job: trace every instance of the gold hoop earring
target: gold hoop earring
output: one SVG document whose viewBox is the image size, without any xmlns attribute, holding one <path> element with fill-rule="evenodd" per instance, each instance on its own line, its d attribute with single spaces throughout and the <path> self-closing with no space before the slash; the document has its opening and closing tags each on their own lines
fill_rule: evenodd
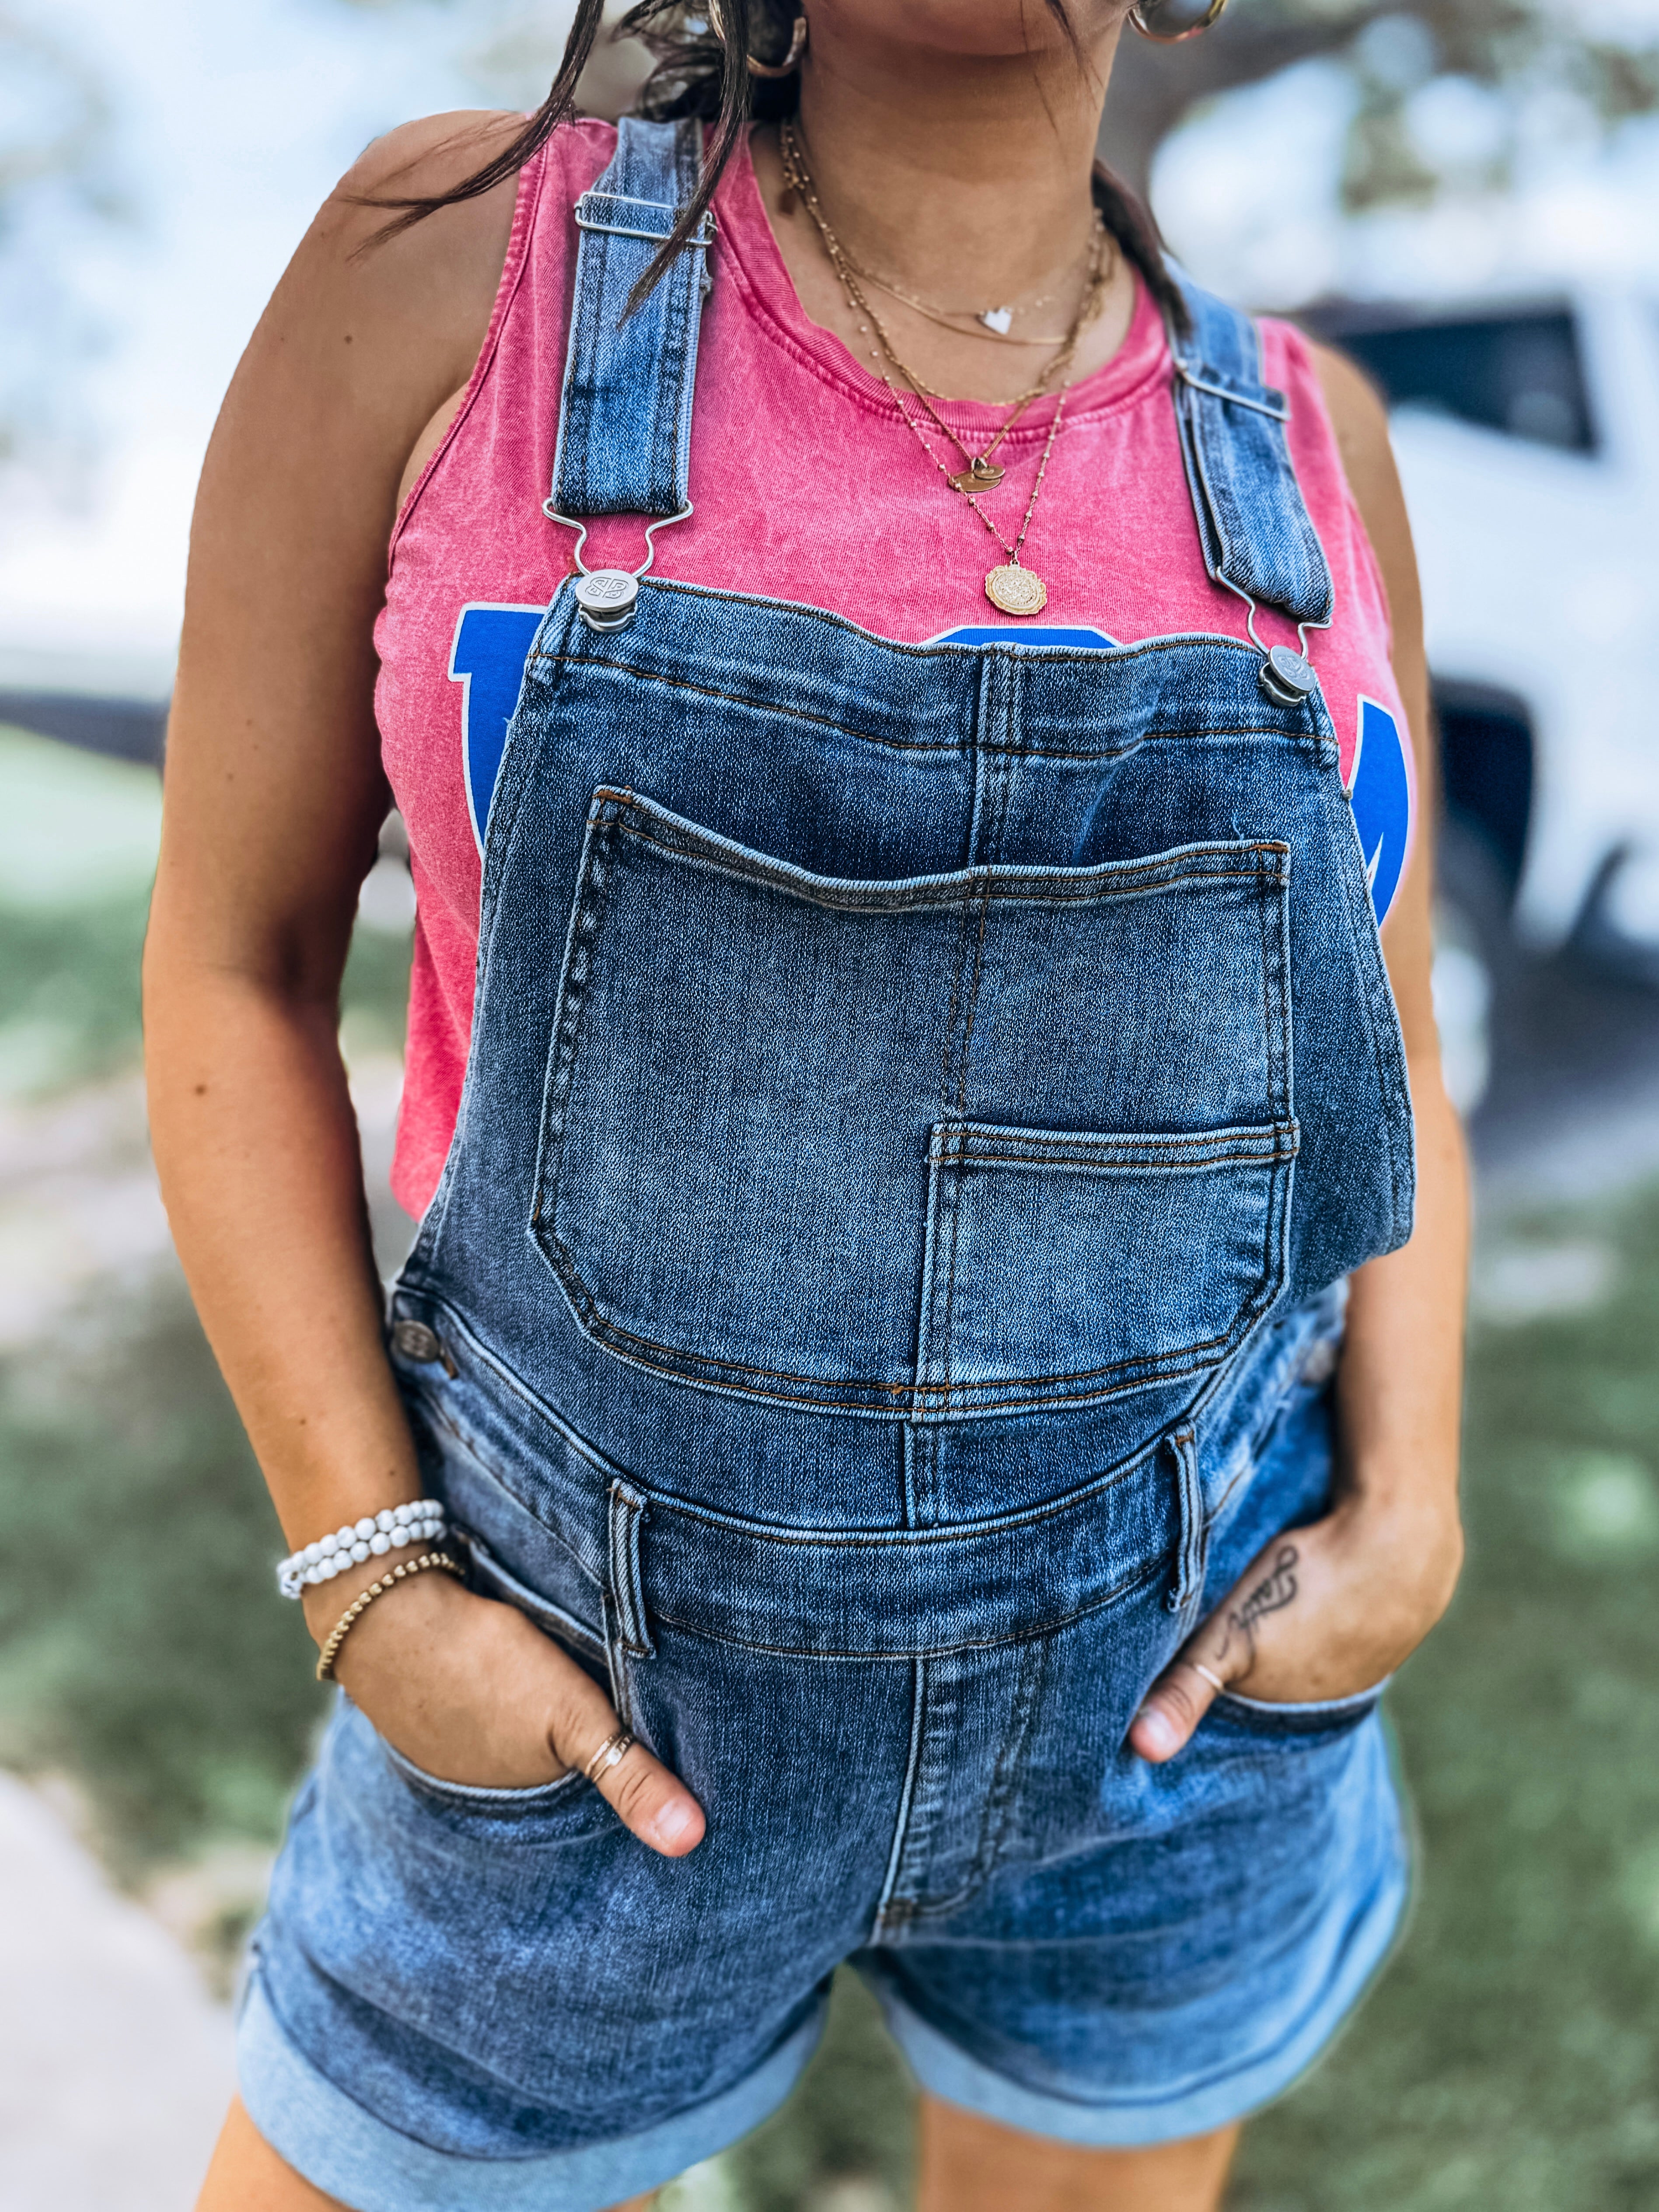
<svg viewBox="0 0 1659 2212">
<path fill-rule="evenodd" d="M 1151 28 L 1146 20 L 1144 5 L 1138 2 L 1128 9 L 1128 20 L 1132 27 L 1139 34 L 1154 43 L 1162 44 L 1182 43 L 1200 35 L 1212 27 L 1220 17 L 1228 3 L 1228 0 L 1211 0 L 1206 12 L 1200 21 L 1184 30 L 1168 33 L 1161 33 Z M 1153 5 L 1162 4 L 1162 0 L 1151 0 Z"/>
<path fill-rule="evenodd" d="M 769 80 L 782 79 L 795 72 L 806 49 L 808 40 L 808 25 L 806 15 L 803 9 L 795 15 L 789 47 L 781 64 L 770 64 L 759 61 L 751 53 L 745 57 L 749 73 L 757 78 Z M 716 15 L 716 27 L 723 44 L 724 36 Z"/>
</svg>

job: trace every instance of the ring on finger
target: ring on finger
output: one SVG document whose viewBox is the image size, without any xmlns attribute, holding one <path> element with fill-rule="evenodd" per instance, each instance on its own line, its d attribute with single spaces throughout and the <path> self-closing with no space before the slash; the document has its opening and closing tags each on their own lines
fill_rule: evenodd
<svg viewBox="0 0 1659 2212">
<path fill-rule="evenodd" d="M 617 1730 L 603 1741 L 584 1769 L 585 1778 L 591 1783 L 596 1783 L 618 1764 L 637 1741 L 632 1732 L 624 1728 Z"/>
<path fill-rule="evenodd" d="M 1227 1693 L 1227 1685 L 1219 1676 L 1203 1662 L 1192 1659 L 1188 1663 L 1218 1693 Z"/>
</svg>

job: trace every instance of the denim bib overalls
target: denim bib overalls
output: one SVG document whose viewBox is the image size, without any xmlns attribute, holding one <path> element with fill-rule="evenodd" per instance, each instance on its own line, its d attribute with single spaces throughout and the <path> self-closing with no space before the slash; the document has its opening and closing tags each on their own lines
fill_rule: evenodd
<svg viewBox="0 0 1659 2212">
<path fill-rule="evenodd" d="M 352 2203 L 601 2207 L 719 2148 L 775 2104 L 811 2049 L 830 1969 L 854 1957 L 927 2086 L 1014 2124 L 1087 2143 L 1150 2142 L 1220 2124 L 1285 2085 L 1327 2038 L 1388 1945 L 1404 1875 L 1376 1698 L 1302 1708 L 1222 1698 L 1181 1758 L 1155 1769 L 1124 1747 L 1137 1701 L 1183 1637 L 1276 1530 L 1322 1511 L 1331 1480 L 1328 1389 L 1346 1273 L 1409 1234 L 1413 1135 L 1401 1042 L 1330 721 L 1316 685 L 1253 642 L 1257 603 L 1315 629 L 1332 619 L 1332 591 L 1248 319 L 1191 289 L 1172 393 L 1206 562 L 1241 599 L 1238 634 L 1161 637 L 1114 649 L 894 642 L 806 606 L 653 579 L 562 582 L 536 635 L 487 823 L 475 1030 L 455 1143 L 392 1304 L 392 1350 L 426 1468 L 465 1534 L 477 1586 L 518 1605 L 608 1684 L 621 1717 L 699 1796 L 709 1832 L 683 1863 L 654 1856 L 578 1775 L 532 1791 L 472 1790 L 418 1773 L 343 1704 L 280 1863 L 244 2026 L 245 2094 L 277 2148 Z M 708 231 L 628 320 L 623 307 L 696 177 L 694 129 L 624 122 L 614 164 L 577 207 L 581 243 L 550 512 L 669 518 L 684 508 Z"/>
</svg>

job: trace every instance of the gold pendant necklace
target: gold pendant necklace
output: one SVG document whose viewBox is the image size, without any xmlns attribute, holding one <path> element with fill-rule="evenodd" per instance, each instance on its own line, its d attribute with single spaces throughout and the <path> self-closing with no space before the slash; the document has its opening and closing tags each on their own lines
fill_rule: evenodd
<svg viewBox="0 0 1659 2212">
<path fill-rule="evenodd" d="M 1035 616 L 1047 605 L 1048 592 L 1045 581 L 1033 570 L 1023 565 L 1020 557 L 1064 416 L 1066 392 L 1061 389 L 1020 528 L 1011 546 L 970 491 L 963 496 L 1006 557 L 987 573 L 983 586 L 987 598 L 1002 612 L 1022 618 Z M 929 459 L 953 483 L 918 422 L 910 415 L 896 389 L 890 385 L 898 411 Z"/>
<path fill-rule="evenodd" d="M 1040 381 L 1015 401 L 986 449 L 974 455 L 932 403 L 933 396 L 897 355 L 884 326 L 860 289 L 844 250 L 823 214 L 793 128 L 787 119 L 780 125 L 779 146 L 787 179 L 806 209 L 855 314 L 866 317 L 892 368 L 901 374 L 935 428 L 956 446 L 967 466 L 949 471 L 905 404 L 890 374 L 883 378 L 901 417 L 951 489 L 962 495 L 1006 557 L 985 574 L 985 596 L 1002 612 L 1021 618 L 1042 612 L 1048 599 L 1046 582 L 1019 560 L 1065 413 L 1066 386 L 1062 381 L 1021 527 L 1011 545 L 979 504 L 979 495 L 995 489 L 1005 479 L 1006 469 L 990 458 L 1049 380 L 1069 371 L 1080 337 L 1109 275 L 1102 250 L 1108 235 L 1099 228 L 1095 235 L 1089 283 L 1066 339 Z"/>
<path fill-rule="evenodd" d="M 1030 617 L 1042 611 L 1047 603 L 1048 592 L 1044 581 L 1032 571 L 1011 562 L 994 567 L 986 576 L 984 588 L 987 598 L 1002 611 L 1014 617 Z"/>
<path fill-rule="evenodd" d="M 885 325 L 863 292 L 853 262 L 822 209 L 795 125 L 787 119 L 780 123 L 778 145 L 787 182 L 803 204 L 861 329 L 878 338 L 880 352 L 910 389 L 939 433 L 957 447 L 964 465 L 945 475 L 951 488 L 967 496 L 992 490 L 1002 483 L 1006 471 L 991 458 L 1032 403 L 1067 375 L 1083 331 L 1097 312 L 1111 273 L 1110 236 L 1098 222 L 1092 235 L 1088 282 L 1068 332 L 1041 376 L 1012 402 L 986 448 L 975 455 L 932 403 L 938 397 L 898 355 Z"/>
<path fill-rule="evenodd" d="M 974 458 L 969 468 L 947 476 L 947 481 L 952 489 L 964 495 L 994 489 L 1004 479 L 1006 471 L 983 453 Z"/>
</svg>

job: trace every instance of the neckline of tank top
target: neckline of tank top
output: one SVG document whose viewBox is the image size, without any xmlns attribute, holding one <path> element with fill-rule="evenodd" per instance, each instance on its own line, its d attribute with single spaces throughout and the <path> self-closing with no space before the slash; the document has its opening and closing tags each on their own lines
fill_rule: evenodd
<svg viewBox="0 0 1659 2212">
<path fill-rule="evenodd" d="M 892 398 L 882 380 L 863 368 L 839 337 L 812 321 L 801 305 L 765 211 L 746 140 L 739 143 L 716 194 L 717 261 L 724 257 L 734 289 L 758 328 L 799 366 L 803 365 L 866 412 L 892 421 Z M 1093 421 L 1126 412 L 1168 385 L 1171 372 L 1167 335 L 1154 301 L 1135 274 L 1135 305 L 1126 336 L 1112 357 L 1073 385 L 1066 411 L 1068 437 Z M 999 426 L 1006 409 L 986 403 L 953 400 L 935 403 L 955 427 L 974 433 Z M 1042 441 L 1056 404 L 1050 398 L 1035 403 L 1008 438 L 1016 447 Z"/>
</svg>

